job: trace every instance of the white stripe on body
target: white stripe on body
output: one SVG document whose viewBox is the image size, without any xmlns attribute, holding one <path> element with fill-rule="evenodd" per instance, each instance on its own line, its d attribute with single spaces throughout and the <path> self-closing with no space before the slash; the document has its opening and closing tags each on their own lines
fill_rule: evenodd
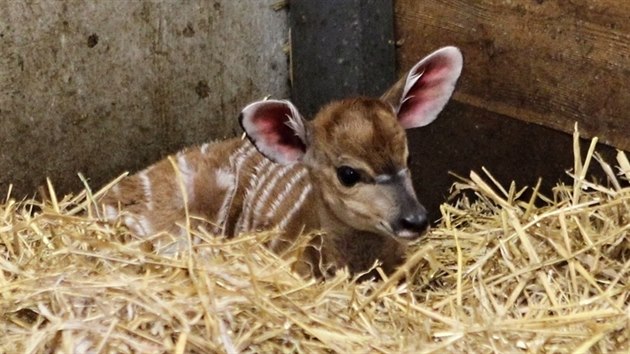
<svg viewBox="0 0 630 354">
<path fill-rule="evenodd" d="M 275 165 L 270 169 L 269 174 L 273 175 L 272 179 L 268 182 L 262 180 L 260 186 L 264 187 L 260 193 L 255 193 L 260 196 L 252 209 L 252 215 L 247 220 L 246 229 L 255 229 L 259 226 L 261 217 L 261 210 L 267 206 L 267 202 L 271 193 L 275 188 L 279 181 L 286 176 L 287 173 L 291 171 L 291 165 L 285 165 L 281 166 Z"/>
<path fill-rule="evenodd" d="M 250 176 L 249 185 L 245 193 L 245 197 L 243 203 L 243 208 L 236 224 L 235 233 L 249 230 L 250 221 L 255 198 L 259 195 L 258 191 L 260 187 L 266 185 L 266 182 L 272 171 L 274 170 L 275 164 L 266 158 L 263 158 L 254 170 L 254 173 Z"/>
<path fill-rule="evenodd" d="M 278 225 L 281 230 L 285 228 L 291 220 L 295 214 L 302 206 L 307 197 L 310 193 L 313 187 L 309 184 L 304 186 L 304 188 L 302 192 L 292 207 L 289 211 L 279 223 Z"/>
<path fill-rule="evenodd" d="M 152 195 L 151 181 L 148 175 L 148 169 L 144 169 L 141 173 L 138 174 L 144 194 L 145 197 L 147 210 L 152 211 L 154 208 L 153 196 Z"/>
<path fill-rule="evenodd" d="M 284 230 L 287 226 L 292 220 L 295 215 L 300 209 L 306 200 L 312 189 L 312 184 L 307 184 L 302 187 L 303 188 L 298 198 L 290 209 L 277 225 L 278 230 Z M 270 245 L 271 249 L 274 249 L 281 240 L 277 238 L 272 241 Z"/>
<path fill-rule="evenodd" d="M 270 208 L 265 216 L 268 219 L 272 218 L 275 214 L 280 206 L 285 200 L 289 194 L 295 187 L 295 185 L 305 177 L 306 173 L 306 169 L 300 168 L 289 180 L 285 185 L 283 191 L 278 195 L 271 202 Z M 258 219 L 260 219 L 260 215 L 257 215 Z"/>
<path fill-rule="evenodd" d="M 216 175 L 216 181 L 217 187 L 225 190 L 225 196 L 221 205 L 218 211 L 216 219 L 214 223 L 213 233 L 216 235 L 223 234 L 222 230 L 226 221 L 228 210 L 228 205 L 231 201 L 230 197 L 233 193 L 236 187 L 235 185 L 236 181 L 235 179 L 235 175 L 228 170 L 222 168 L 217 170 Z"/>
<path fill-rule="evenodd" d="M 123 218 L 124 224 L 129 228 L 136 234 L 140 236 L 150 236 L 154 232 L 153 228 L 150 223 L 146 216 L 140 215 L 128 215 Z"/>
<path fill-rule="evenodd" d="M 230 169 L 233 173 L 233 180 L 232 187 L 227 190 L 225 196 L 218 213 L 216 221 L 216 225 L 213 231 L 216 234 L 224 235 L 227 228 L 228 216 L 235 196 L 238 189 L 239 179 L 240 173 L 243 163 L 253 156 L 257 151 L 253 145 L 248 143 L 245 143 L 237 149 L 235 151 L 228 159 L 230 165 Z"/>
<path fill-rule="evenodd" d="M 181 174 L 182 178 L 182 182 L 184 185 L 186 195 L 186 199 L 190 205 L 194 198 L 194 182 L 195 172 L 193 168 L 189 165 L 183 150 L 177 154 L 177 167 Z M 184 200 L 182 197 L 182 201 Z"/>
</svg>

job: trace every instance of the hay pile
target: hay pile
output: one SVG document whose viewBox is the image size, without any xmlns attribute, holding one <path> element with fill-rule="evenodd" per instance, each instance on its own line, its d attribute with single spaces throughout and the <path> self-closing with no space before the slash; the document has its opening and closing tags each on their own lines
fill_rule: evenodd
<svg viewBox="0 0 630 354">
<path fill-rule="evenodd" d="M 610 353 L 628 351 L 630 339 L 630 186 L 630 165 L 620 152 L 616 169 L 601 162 L 609 171 L 610 187 L 585 180 L 593 149 L 583 161 L 576 157 L 574 186 L 559 186 L 549 199 L 533 190 L 533 198 L 522 198 L 524 190 L 504 189 L 487 174 L 484 178 L 472 173 L 470 181 L 455 184 L 458 202 L 442 207 L 443 221 L 411 252 L 407 264 L 388 281 L 356 283 L 344 272 L 324 282 L 301 279 L 289 271 L 291 258 L 283 261 L 260 246 L 270 233 L 251 235 L 232 240 L 223 240 L 195 231 L 204 241 L 190 252 L 172 257 L 154 255 L 145 241 L 133 237 L 125 228 L 99 221 L 89 190 L 73 197 L 47 202 L 6 200 L 0 210 L 0 352 L 48 353 L 251 352 L 337 352 L 341 353 L 506 352 Z M 479 197 L 473 202 L 460 192 L 471 191 Z"/>
</svg>

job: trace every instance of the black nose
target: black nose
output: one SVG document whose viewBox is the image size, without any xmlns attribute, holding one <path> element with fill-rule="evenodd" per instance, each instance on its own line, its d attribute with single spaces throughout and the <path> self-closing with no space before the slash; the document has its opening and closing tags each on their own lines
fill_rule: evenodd
<svg viewBox="0 0 630 354">
<path fill-rule="evenodd" d="M 427 229 L 428 225 L 428 219 L 426 213 L 413 213 L 415 214 L 410 214 L 403 217 L 400 221 L 400 223 L 403 229 L 420 233 Z"/>
</svg>

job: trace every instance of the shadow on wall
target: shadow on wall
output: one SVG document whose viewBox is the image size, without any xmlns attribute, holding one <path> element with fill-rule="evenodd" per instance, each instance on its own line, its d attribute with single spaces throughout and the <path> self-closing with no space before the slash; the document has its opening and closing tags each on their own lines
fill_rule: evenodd
<svg viewBox="0 0 630 354">
<path fill-rule="evenodd" d="M 434 123 L 425 127 L 409 131 L 408 135 L 411 158 L 411 170 L 419 200 L 429 209 L 431 219 L 435 220 L 440 217 L 439 205 L 447 200 L 450 186 L 458 179 L 448 173 L 451 172 L 467 179 L 472 170 L 485 177 L 481 167 L 485 168 L 508 190 L 511 182 L 515 181 L 517 189 L 527 186 L 534 187 L 540 177 L 542 181 L 540 193 L 552 198 L 552 189 L 559 181 L 571 185 L 571 177 L 565 173 L 573 168 L 573 144 L 571 135 L 534 124 L 529 124 L 452 100 Z M 597 150 L 606 161 L 613 163 L 616 150 L 608 146 L 599 144 Z M 607 177 L 597 164 L 593 164 L 589 170 L 590 178 L 605 182 Z M 590 140 L 583 140 L 581 144 L 582 156 L 586 155 Z"/>
</svg>

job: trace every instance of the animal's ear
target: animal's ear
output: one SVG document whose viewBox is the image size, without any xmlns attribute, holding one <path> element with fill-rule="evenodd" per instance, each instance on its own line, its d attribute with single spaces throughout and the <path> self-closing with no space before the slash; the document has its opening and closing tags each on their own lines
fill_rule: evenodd
<svg viewBox="0 0 630 354">
<path fill-rule="evenodd" d="M 391 104 L 397 113 L 400 124 L 406 129 L 428 125 L 433 121 L 444 107 L 452 94 L 462 69 L 463 61 L 462 55 L 459 49 L 455 47 L 444 47 L 432 53 L 413 66 L 411 70 L 383 95 L 381 99 Z"/>
<path fill-rule="evenodd" d="M 287 164 L 298 161 L 305 153 L 307 145 L 307 123 L 301 116 L 296 108 L 291 102 L 284 100 L 264 100 L 249 104 L 242 110 L 239 120 L 248 137 L 261 153 L 273 161 L 283 164 Z"/>
</svg>

